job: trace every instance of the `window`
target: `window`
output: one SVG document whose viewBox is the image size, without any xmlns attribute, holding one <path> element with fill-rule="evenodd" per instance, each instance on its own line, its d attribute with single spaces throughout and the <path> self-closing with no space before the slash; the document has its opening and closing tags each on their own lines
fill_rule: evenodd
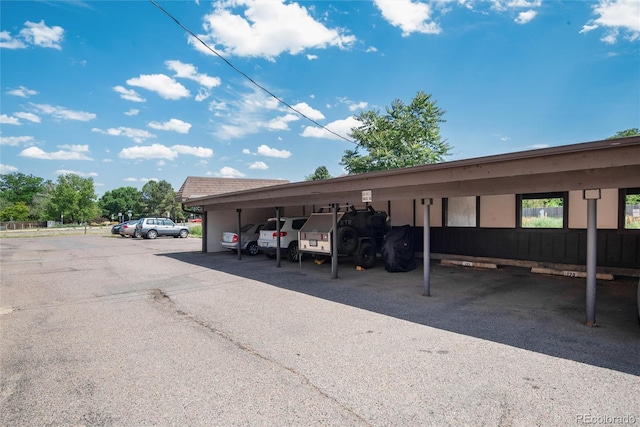
<svg viewBox="0 0 640 427">
<path fill-rule="evenodd" d="M 565 228 L 567 221 L 567 192 L 555 192 L 553 193 L 546 193 L 524 194 L 518 196 L 518 226 L 522 228 L 548 228 L 552 229 Z"/>
<path fill-rule="evenodd" d="M 452 197 L 443 200 L 444 204 L 443 214 L 444 216 L 444 224 L 449 227 L 475 227 L 478 223 L 478 207 L 479 205 L 477 196 L 470 196 L 468 197 Z"/>
<path fill-rule="evenodd" d="M 635 230 L 640 230 L 640 188 L 628 188 L 626 189 L 621 189 L 619 198 L 620 202 L 620 216 L 621 228 Z"/>
</svg>

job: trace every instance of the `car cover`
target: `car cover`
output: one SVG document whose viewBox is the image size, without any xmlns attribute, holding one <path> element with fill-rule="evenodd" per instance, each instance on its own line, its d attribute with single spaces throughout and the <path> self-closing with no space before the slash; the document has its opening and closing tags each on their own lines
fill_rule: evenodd
<svg viewBox="0 0 640 427">
<path fill-rule="evenodd" d="M 416 264 L 414 256 L 414 251 L 412 227 L 408 224 L 403 226 L 395 227 L 385 235 L 381 252 L 385 263 L 385 269 L 389 272 L 405 272 L 410 271 L 416 268 Z"/>
</svg>

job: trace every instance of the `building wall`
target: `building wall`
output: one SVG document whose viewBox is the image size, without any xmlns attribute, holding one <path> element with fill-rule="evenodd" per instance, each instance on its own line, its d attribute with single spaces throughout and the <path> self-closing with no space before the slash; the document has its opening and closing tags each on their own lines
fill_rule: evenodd
<svg viewBox="0 0 640 427">
<path fill-rule="evenodd" d="M 224 210 L 220 211 L 208 211 L 206 223 L 207 228 L 206 239 L 206 252 L 218 252 L 226 250 L 220 244 L 222 233 L 226 231 L 236 231 L 238 226 L 238 213 L 234 210 Z M 243 225 L 251 223 L 263 222 L 270 217 L 275 216 L 275 211 L 271 209 L 243 209 L 241 213 L 241 221 Z"/>
<path fill-rule="evenodd" d="M 601 199 L 597 201 L 597 227 L 600 229 L 617 229 L 618 225 L 618 208 L 619 194 L 618 189 L 603 189 L 601 192 Z M 583 199 L 583 191 L 571 191 L 569 194 L 569 228 L 576 229 L 587 229 L 587 201 Z"/>
<path fill-rule="evenodd" d="M 497 195 L 495 196 L 482 196 L 480 199 L 480 227 L 493 228 L 516 228 L 516 195 Z"/>
</svg>

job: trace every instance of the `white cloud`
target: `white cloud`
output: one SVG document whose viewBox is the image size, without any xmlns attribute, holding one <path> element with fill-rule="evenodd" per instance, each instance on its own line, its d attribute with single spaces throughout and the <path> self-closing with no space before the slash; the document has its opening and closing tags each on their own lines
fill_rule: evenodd
<svg viewBox="0 0 640 427">
<path fill-rule="evenodd" d="M 116 128 L 111 128 L 104 130 L 97 128 L 93 128 L 92 131 L 95 132 L 113 136 L 123 136 L 127 137 L 131 139 L 137 143 L 141 143 L 150 138 L 154 138 L 157 136 L 145 130 L 126 127 L 120 127 Z"/>
<path fill-rule="evenodd" d="M 26 88 L 28 87 L 23 86 L 19 86 L 18 88 L 7 91 L 7 95 L 8 94 L 24 98 L 28 98 L 28 97 L 37 95 L 38 93 L 37 91 Z"/>
<path fill-rule="evenodd" d="M 17 146 L 22 144 L 27 145 L 34 143 L 34 137 L 30 136 L 8 137 L 4 137 L 0 136 L 0 145 L 13 146 Z"/>
<path fill-rule="evenodd" d="M 144 102 L 147 100 L 139 94 L 133 89 L 128 89 L 122 86 L 116 86 L 112 88 L 115 92 L 119 93 L 121 98 L 127 100 L 134 102 Z"/>
<path fill-rule="evenodd" d="M 380 9 L 383 17 L 392 25 L 398 27 L 402 30 L 402 36 L 408 36 L 414 32 L 429 34 L 439 34 L 441 30 L 440 26 L 436 23 L 432 21 L 432 10 L 429 4 L 407 0 L 374 0 L 374 4 Z"/>
<path fill-rule="evenodd" d="M 54 152 L 46 152 L 37 147 L 30 147 L 23 150 L 19 155 L 20 156 L 30 158 L 48 160 L 94 160 L 86 154 L 90 152 L 89 151 L 88 145 L 63 145 L 61 150 Z"/>
<path fill-rule="evenodd" d="M 266 126 L 268 129 L 275 130 L 289 130 L 288 124 L 289 122 L 296 121 L 300 119 L 300 117 L 294 114 L 287 114 L 284 116 L 278 117 L 269 121 Z"/>
<path fill-rule="evenodd" d="M 176 100 L 190 96 L 190 92 L 184 86 L 167 75 L 161 74 L 154 74 L 152 75 L 141 75 L 138 77 L 127 80 L 127 84 L 131 86 L 139 87 L 158 93 L 163 99 Z"/>
<path fill-rule="evenodd" d="M 39 112 L 43 114 L 48 114 L 53 116 L 54 118 L 66 120 L 87 121 L 92 120 L 96 118 L 96 114 L 82 111 L 78 111 L 70 110 L 60 106 L 53 106 L 46 104 L 37 104 L 31 103 L 32 106 Z"/>
<path fill-rule="evenodd" d="M 531 9 L 532 8 L 540 7 L 542 3 L 542 0 L 491 0 L 492 8 L 498 11 L 504 11 L 510 9 L 527 8 Z"/>
<path fill-rule="evenodd" d="M 120 158 L 127 159 L 161 159 L 174 160 L 178 155 L 177 151 L 169 147 L 159 144 L 153 144 L 149 146 L 136 146 L 122 149 L 119 155 Z"/>
<path fill-rule="evenodd" d="M 42 19 L 39 23 L 38 23 L 34 23 L 29 21 L 25 22 L 25 27 L 20 32 L 20 34 L 27 43 L 41 47 L 52 48 L 61 50 L 61 43 L 64 37 L 64 28 L 57 26 L 47 27 Z"/>
<path fill-rule="evenodd" d="M 262 155 L 267 157 L 286 158 L 291 157 L 292 153 L 286 150 L 278 150 L 274 148 L 271 148 L 263 144 L 258 147 L 257 154 Z"/>
<path fill-rule="evenodd" d="M 268 169 L 268 167 L 266 163 L 260 161 L 256 161 L 249 166 L 249 169 L 258 170 L 264 170 Z"/>
<path fill-rule="evenodd" d="M 25 22 L 24 27 L 15 38 L 7 31 L 0 32 L 0 48 L 17 49 L 27 48 L 30 45 L 61 50 L 61 43 L 64 37 L 64 28 L 57 26 L 48 27 L 42 19 L 39 23 L 34 23 L 29 21 Z"/>
<path fill-rule="evenodd" d="M 315 109 L 310 106 L 305 102 L 301 102 L 294 105 L 293 104 L 293 108 L 311 119 L 316 120 L 321 120 L 326 117 L 319 111 Z"/>
<path fill-rule="evenodd" d="M 271 60 L 285 52 L 295 55 L 307 49 L 320 49 L 330 47 L 347 48 L 355 42 L 355 36 L 345 35 L 341 29 L 329 29 L 310 15 L 308 9 L 296 3 L 285 3 L 281 1 L 235 0 L 233 1 L 220 1 L 214 5 L 214 11 L 204 17 L 203 27 L 207 34 L 199 35 L 200 39 L 227 55 L 261 57 Z M 213 54 L 196 39 L 190 38 L 189 42 L 197 49 L 209 55 Z M 234 15 L 233 7 L 243 10 Z"/>
<path fill-rule="evenodd" d="M 307 59 L 311 61 L 312 60 L 318 59 L 318 55 L 308 54 L 306 55 Z"/>
<path fill-rule="evenodd" d="M 24 120 L 30 121 L 36 123 L 40 123 L 42 119 L 38 116 L 32 113 L 24 112 L 19 112 L 14 114 L 14 116 Z"/>
<path fill-rule="evenodd" d="M 21 124 L 18 118 L 4 114 L 0 114 L 0 124 L 11 125 L 21 125 Z"/>
<path fill-rule="evenodd" d="M 160 130 L 171 131 L 177 132 L 183 134 L 187 134 L 192 126 L 191 124 L 178 119 L 173 118 L 166 122 L 161 123 L 159 122 L 151 122 L 147 125 L 154 129 Z"/>
<path fill-rule="evenodd" d="M 57 175 L 70 175 L 70 174 L 79 176 L 80 177 L 97 177 L 98 173 L 93 172 L 87 173 L 77 171 L 60 169 L 62 170 L 56 170 L 55 173 Z"/>
<path fill-rule="evenodd" d="M 225 116 L 221 119 L 222 124 L 216 123 L 215 135 L 221 139 L 226 140 L 243 137 L 248 134 L 257 133 L 268 127 L 270 118 L 266 117 L 274 110 L 277 110 L 280 105 L 278 101 L 255 87 L 249 86 L 251 92 L 242 94 L 226 103 L 215 103 L 226 110 L 215 110 L 222 113 L 225 112 Z"/>
<path fill-rule="evenodd" d="M 186 64 L 176 60 L 170 60 L 165 62 L 165 63 L 169 69 L 175 72 L 175 77 L 190 79 L 209 89 L 219 86 L 221 82 L 220 78 L 208 76 L 207 74 L 198 73 L 196 67 L 191 64 Z"/>
<path fill-rule="evenodd" d="M 0 48 L 13 49 L 20 49 L 28 47 L 23 41 L 12 37 L 8 31 L 0 31 Z"/>
<path fill-rule="evenodd" d="M 198 93 L 195 97 L 195 101 L 197 102 L 200 102 L 207 99 L 211 94 L 211 92 L 204 88 L 200 88 L 198 89 Z"/>
<path fill-rule="evenodd" d="M 240 178 L 245 177 L 245 174 L 244 174 L 237 170 L 233 168 L 225 166 L 226 167 L 221 168 L 221 169 L 216 175 L 220 177 L 231 178 Z"/>
<path fill-rule="evenodd" d="M 213 150 L 209 148 L 199 147 L 194 147 L 183 145 L 175 145 L 170 148 L 174 150 L 178 153 L 181 154 L 191 155 L 202 158 L 209 158 L 213 157 Z"/>
<path fill-rule="evenodd" d="M 19 171 L 17 170 L 19 169 L 13 166 L 4 164 L 0 164 L 0 174 L 7 174 L 15 172 Z"/>
<path fill-rule="evenodd" d="M 593 7 L 594 14 L 599 16 L 598 18 L 591 20 L 584 25 L 579 33 L 586 33 L 602 26 L 607 29 L 606 33 L 601 39 L 604 43 L 612 44 L 616 42 L 621 31 L 625 34 L 625 38 L 630 41 L 634 41 L 640 38 L 640 2 L 637 0 L 599 0 Z"/>
<path fill-rule="evenodd" d="M 332 131 L 347 138 L 352 133 L 352 129 L 362 124 L 355 117 L 350 117 L 343 120 L 338 120 L 328 124 L 326 127 Z M 336 140 L 341 140 L 341 138 L 322 128 L 309 126 L 304 129 L 301 136 Z"/>
<path fill-rule="evenodd" d="M 137 109 L 131 109 L 123 114 L 130 116 L 135 116 L 139 114 L 139 110 Z"/>
<path fill-rule="evenodd" d="M 357 102 L 357 103 L 345 97 L 340 97 L 342 98 L 338 98 L 340 102 L 347 105 L 350 111 L 355 111 L 360 109 L 364 109 L 368 107 L 368 103 L 364 101 Z"/>
<path fill-rule="evenodd" d="M 245 154 L 251 154 L 250 150 L 245 148 L 245 149 L 242 150 L 242 153 Z"/>
<path fill-rule="evenodd" d="M 537 12 L 533 10 L 529 10 L 524 12 L 520 12 L 517 17 L 514 21 L 519 24 L 524 24 L 528 23 L 533 20 L 536 16 Z"/>
</svg>

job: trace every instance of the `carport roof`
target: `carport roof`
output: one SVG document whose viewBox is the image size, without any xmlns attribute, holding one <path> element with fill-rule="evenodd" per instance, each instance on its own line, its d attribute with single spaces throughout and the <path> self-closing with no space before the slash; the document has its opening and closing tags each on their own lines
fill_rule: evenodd
<svg viewBox="0 0 640 427">
<path fill-rule="evenodd" d="M 188 197 L 182 192 L 184 204 L 188 207 L 200 206 L 205 210 L 218 210 L 248 208 L 321 205 L 333 203 L 346 204 L 361 204 L 363 190 L 372 191 L 372 201 L 469 196 L 533 193 L 601 188 L 621 188 L 640 187 L 640 137 L 636 136 L 533 150 L 384 171 L 345 176 L 324 180 L 289 183 L 201 197 Z"/>
<path fill-rule="evenodd" d="M 176 195 L 176 201 L 180 202 L 184 202 L 190 199 L 206 196 L 212 196 L 231 192 L 235 192 L 275 185 L 289 183 L 289 180 L 267 179 L 247 179 L 225 178 L 217 178 L 189 176 L 178 191 Z"/>
</svg>

